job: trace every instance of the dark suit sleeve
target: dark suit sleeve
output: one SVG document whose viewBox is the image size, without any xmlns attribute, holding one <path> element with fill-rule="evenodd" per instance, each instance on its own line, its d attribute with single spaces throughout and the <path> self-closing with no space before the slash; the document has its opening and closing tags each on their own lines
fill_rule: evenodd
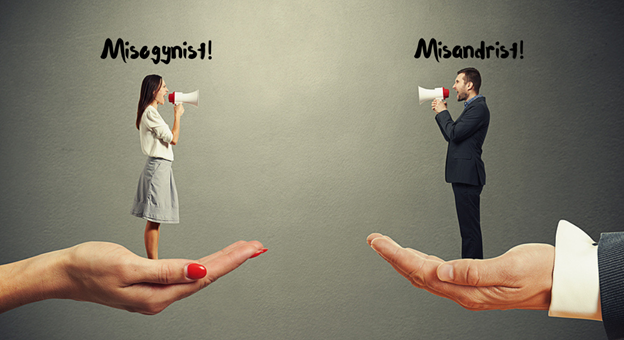
<svg viewBox="0 0 624 340">
<path fill-rule="evenodd" d="M 443 111 L 436 115 L 436 120 L 446 141 L 453 141 L 457 143 L 473 135 L 487 120 L 487 113 L 485 106 L 476 104 L 477 105 L 469 105 L 455 122 L 451 118 L 450 114 L 447 110 Z"/>
<path fill-rule="evenodd" d="M 598 247 L 598 261 L 600 285 L 600 290 L 601 306 L 603 322 L 609 340 L 624 338 L 624 232 L 617 233 L 602 233 Z"/>
<path fill-rule="evenodd" d="M 445 131 L 443 127 L 443 123 L 442 122 L 452 121 L 452 119 L 448 110 L 445 110 L 437 114 L 435 118 L 438 125 L 444 138 L 448 143 L 449 139 L 449 138 Z"/>
</svg>

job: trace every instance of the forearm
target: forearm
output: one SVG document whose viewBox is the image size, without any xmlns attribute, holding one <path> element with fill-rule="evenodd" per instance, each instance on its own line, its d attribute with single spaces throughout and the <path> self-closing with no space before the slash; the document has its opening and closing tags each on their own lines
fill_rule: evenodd
<svg viewBox="0 0 624 340">
<path fill-rule="evenodd" d="M 574 318 L 598 320 L 602 319 L 600 304 L 600 294 L 597 249 L 594 241 L 580 229 L 569 222 L 561 220 L 558 225 L 556 236 L 555 260 L 553 274 L 552 297 L 548 315 L 557 317 Z"/>
<path fill-rule="evenodd" d="M 178 141 L 180 132 L 180 117 L 179 117 L 176 115 L 174 119 L 174 122 L 172 130 L 171 130 L 173 137 L 171 141 L 172 146 L 173 145 L 176 145 Z"/>
<path fill-rule="evenodd" d="M 470 137 L 484 125 L 489 119 L 487 116 L 487 111 L 481 107 L 469 107 L 460 114 L 456 121 L 453 121 L 448 111 L 436 115 L 436 119 L 439 119 L 439 124 L 441 129 L 450 142 L 451 141 L 458 143 Z"/>
<path fill-rule="evenodd" d="M 69 280 L 65 274 L 65 262 L 67 251 L 66 249 L 43 254 L 20 261 L 0 266 L 0 313 L 16 308 L 20 306 L 38 301 L 54 298 L 66 298 L 65 294 L 68 290 Z"/>
<path fill-rule="evenodd" d="M 452 123 L 452 119 L 450 118 L 450 114 L 447 109 L 438 113 L 435 118 L 436 122 L 439 127 L 442 134 L 444 138 L 447 142 L 450 140 L 449 137 L 446 133 L 443 120 L 445 121 L 450 120 Z"/>
</svg>

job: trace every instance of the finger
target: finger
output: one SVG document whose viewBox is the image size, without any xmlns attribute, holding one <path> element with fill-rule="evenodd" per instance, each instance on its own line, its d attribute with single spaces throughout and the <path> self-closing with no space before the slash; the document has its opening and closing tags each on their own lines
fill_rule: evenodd
<svg viewBox="0 0 624 340">
<path fill-rule="evenodd" d="M 189 296 L 206 287 L 220 277 L 235 269 L 243 263 L 262 247 L 262 243 L 255 241 L 249 242 L 239 241 L 214 254 L 197 261 L 206 268 L 206 274 L 204 278 L 197 280 L 182 279 L 181 275 L 175 277 L 181 284 L 168 284 L 174 283 L 173 274 L 167 280 L 158 279 L 158 275 L 147 276 L 143 282 L 129 286 L 126 294 L 130 294 L 127 299 L 136 302 L 139 307 L 132 308 L 144 314 L 157 314 L 172 303 Z M 140 258 L 145 261 L 160 264 L 163 268 L 167 266 L 174 267 L 178 264 L 177 269 L 184 268 L 185 263 L 194 263 L 189 260 L 148 260 Z M 171 273 L 177 273 L 174 269 Z"/>
<path fill-rule="evenodd" d="M 416 285 L 423 286 L 427 286 L 427 282 L 432 280 L 437 280 L 436 270 L 441 261 L 434 257 L 430 257 L 420 252 L 410 249 L 403 248 L 387 236 L 373 239 L 371 246 L 375 250 L 400 273 Z"/>
<path fill-rule="evenodd" d="M 403 276 L 407 279 L 411 281 L 412 281 L 413 284 L 419 288 L 426 288 L 419 283 L 414 281 L 412 277 L 410 276 L 411 272 L 405 271 L 406 267 L 400 267 L 396 265 L 391 263 L 392 267 Z M 413 249 L 409 248 L 403 248 L 404 250 L 412 253 L 422 259 L 426 260 L 428 256 L 428 255 Z"/>
<path fill-rule="evenodd" d="M 249 244 L 254 246 L 258 249 L 257 250 L 255 254 L 258 252 L 263 252 L 263 248 L 264 250 L 262 243 L 261 243 L 257 241 L 249 241 L 251 242 L 243 241 L 239 241 L 235 243 L 214 254 L 210 255 L 207 257 L 211 260 L 219 257 L 223 255 L 224 254 L 228 254 L 233 251 L 242 246 L 245 245 Z M 201 261 L 207 258 L 204 258 L 199 261 Z"/>
<path fill-rule="evenodd" d="M 389 237 L 385 236 L 381 236 L 371 240 L 370 245 L 379 255 L 391 264 L 394 262 L 391 260 L 392 256 L 395 256 L 395 253 L 399 251 L 402 247 L 394 242 Z"/>
<path fill-rule="evenodd" d="M 226 253 L 242 245 L 247 243 L 247 241 L 240 240 L 228 246 L 223 249 L 205 257 L 197 261 L 202 262 L 209 261 L 214 258 L 221 256 L 225 253 Z"/>
<path fill-rule="evenodd" d="M 133 277 L 133 283 L 153 283 L 166 285 L 180 283 L 187 283 L 196 281 L 206 275 L 206 269 L 204 265 L 191 260 L 183 259 L 165 259 L 161 260 L 147 260 L 143 261 L 134 268 Z"/>
<path fill-rule="evenodd" d="M 436 275 L 437 268 L 445 262 L 436 256 L 432 256 L 410 248 L 403 248 L 390 238 L 379 234 L 370 234 L 369 239 L 372 247 L 400 274 L 412 283 L 412 285 L 418 288 L 423 289 L 435 295 L 455 301 L 459 303 L 458 297 L 464 296 L 468 293 L 473 293 L 476 288 L 457 285 L 440 281 Z"/>
<path fill-rule="evenodd" d="M 411 252 L 422 258 L 428 259 L 431 260 L 437 260 L 441 262 L 443 262 L 445 261 L 438 257 L 433 255 L 429 255 L 414 249 L 410 248 L 406 248 L 406 250 Z"/>
<path fill-rule="evenodd" d="M 203 259 L 199 261 L 206 266 L 207 272 L 206 277 L 201 280 L 204 287 L 212 283 L 222 276 L 237 268 L 250 258 L 257 252 L 263 249 L 262 243 L 255 241 L 251 242 L 246 242 L 235 247 L 231 248 L 227 251 L 222 250 L 219 256 L 213 257 L 207 261 Z"/>
<path fill-rule="evenodd" d="M 472 287 L 454 284 L 440 281 L 436 276 L 436 268 L 438 263 L 444 263 L 440 260 L 440 262 L 431 260 L 427 261 L 423 259 L 421 269 L 415 271 L 407 272 L 405 267 L 400 267 L 391 263 L 393 268 L 410 282 L 414 287 L 425 290 L 434 295 L 452 300 L 466 308 L 471 309 L 462 303 L 461 299 L 467 297 L 478 296 L 483 300 L 479 287 Z M 496 309 L 496 307 L 492 307 L 488 309 Z"/>
<path fill-rule="evenodd" d="M 507 269 L 510 265 L 499 257 L 486 260 L 479 260 L 465 259 L 446 262 L 446 263 L 439 266 L 437 272 L 438 278 L 442 281 L 460 285 L 477 286 L 485 286 L 502 285 L 506 283 L 507 279 Z"/>
<path fill-rule="evenodd" d="M 263 248 L 259 250 L 250 257 L 251 258 L 249 259 L 254 258 L 264 253 L 269 250 L 267 248 Z"/>
<path fill-rule="evenodd" d="M 215 253 L 197 261 L 185 259 L 176 259 L 148 260 L 143 258 L 139 258 L 135 268 L 133 270 L 132 281 L 137 282 L 162 284 L 166 285 L 171 284 L 193 282 L 206 276 L 208 272 L 205 264 L 213 259 L 228 253 L 240 246 L 249 243 L 244 241 L 239 241 Z"/>
<path fill-rule="evenodd" d="M 371 234 L 367 237 L 367 242 L 369 245 L 370 247 L 372 240 L 374 240 L 376 238 L 384 236 L 378 233 L 373 233 Z"/>
<path fill-rule="evenodd" d="M 203 265 L 196 263 L 192 263 L 185 266 L 185 277 L 186 277 L 191 280 L 195 280 L 200 279 L 206 276 L 207 272 L 207 269 Z"/>
<path fill-rule="evenodd" d="M 395 263 L 394 257 L 396 257 L 396 252 L 404 248 L 399 246 L 396 242 L 391 241 L 391 238 L 384 236 L 380 234 L 375 233 L 370 235 L 367 239 L 370 246 L 400 274 L 407 279 L 410 280 L 409 273 L 405 271 L 405 268 L 396 264 Z"/>
<path fill-rule="evenodd" d="M 386 250 L 390 250 L 394 252 L 395 251 L 399 249 L 405 249 L 401 246 L 391 238 L 387 236 L 383 236 L 379 237 L 378 237 L 372 240 L 371 241 L 371 247 L 375 250 L 379 252 L 377 248 L 381 249 L 382 248 Z M 377 243 L 378 247 L 375 246 L 375 243 Z M 381 241 L 383 242 L 378 242 Z"/>
</svg>

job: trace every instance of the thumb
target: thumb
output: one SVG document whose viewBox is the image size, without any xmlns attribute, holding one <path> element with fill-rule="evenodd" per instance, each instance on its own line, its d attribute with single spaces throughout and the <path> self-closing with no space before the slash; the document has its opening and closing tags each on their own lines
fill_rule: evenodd
<svg viewBox="0 0 624 340">
<path fill-rule="evenodd" d="M 465 259 L 446 262 L 438 266 L 437 271 L 437 275 L 440 280 L 446 282 L 460 285 L 473 286 L 487 286 L 503 284 L 506 280 L 506 264 L 499 258 L 493 258 L 495 259 L 481 260 Z"/>
<path fill-rule="evenodd" d="M 145 282 L 161 284 L 167 284 L 186 283 L 193 282 L 206 276 L 207 271 L 204 265 L 187 260 L 177 259 L 168 259 L 166 260 L 148 260 L 143 267 L 138 269 L 139 275 L 142 279 L 141 281 Z"/>
</svg>

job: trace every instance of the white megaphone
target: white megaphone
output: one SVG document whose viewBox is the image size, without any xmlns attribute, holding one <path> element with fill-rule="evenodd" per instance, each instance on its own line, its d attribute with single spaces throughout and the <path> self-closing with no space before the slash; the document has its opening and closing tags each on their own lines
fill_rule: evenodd
<svg viewBox="0 0 624 340">
<path fill-rule="evenodd" d="M 168 95 L 168 99 L 171 104 L 177 105 L 181 103 L 186 103 L 191 104 L 197 107 L 198 105 L 198 89 L 197 91 L 190 93 L 174 92 Z"/>
<path fill-rule="evenodd" d="M 419 90 L 419 100 L 420 104 L 421 104 L 426 101 L 435 99 L 442 100 L 443 100 L 449 97 L 449 90 L 442 87 L 437 88 L 433 89 L 426 89 L 419 86 L 418 88 Z"/>
</svg>

